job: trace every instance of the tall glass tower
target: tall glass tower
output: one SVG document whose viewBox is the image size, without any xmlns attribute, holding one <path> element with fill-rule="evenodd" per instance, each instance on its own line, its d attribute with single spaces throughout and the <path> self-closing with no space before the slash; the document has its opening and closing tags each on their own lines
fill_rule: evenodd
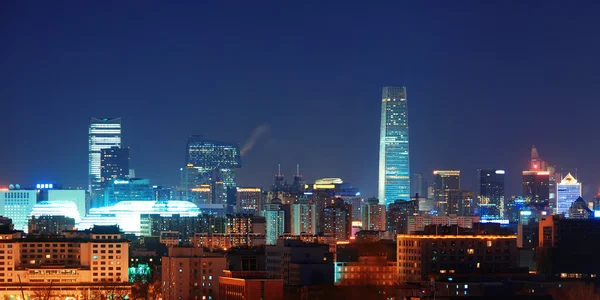
<svg viewBox="0 0 600 300">
<path fill-rule="evenodd" d="M 409 142 L 408 111 L 405 87 L 384 87 L 382 95 L 381 123 L 380 136 L 379 171 L 378 194 L 380 203 L 388 205 L 392 203 L 396 200 L 410 200 L 410 181 L 409 158 Z"/>
<path fill-rule="evenodd" d="M 505 171 L 497 169 L 479 169 L 480 188 L 479 201 L 481 219 L 487 220 L 494 219 L 500 219 L 504 218 L 505 206 Z"/>
<path fill-rule="evenodd" d="M 99 118 L 91 117 L 89 121 L 88 151 L 89 159 L 88 177 L 89 179 L 89 191 L 92 192 L 97 189 L 101 188 L 101 153 L 103 149 L 107 149 L 113 147 L 121 147 L 121 118 Z"/>
</svg>

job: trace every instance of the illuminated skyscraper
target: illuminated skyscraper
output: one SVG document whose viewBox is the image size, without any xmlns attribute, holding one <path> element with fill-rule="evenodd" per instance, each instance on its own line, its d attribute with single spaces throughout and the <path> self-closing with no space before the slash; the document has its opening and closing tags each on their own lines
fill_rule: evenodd
<svg viewBox="0 0 600 300">
<path fill-rule="evenodd" d="M 266 222 L 266 244 L 271 245 L 276 244 L 278 237 L 284 235 L 285 217 L 285 213 L 282 207 L 281 200 L 277 199 L 272 199 L 270 203 L 265 205 L 263 209 L 262 213 L 265 218 Z"/>
<path fill-rule="evenodd" d="M 436 208 L 438 215 L 457 214 L 459 210 L 459 203 L 461 203 L 460 186 L 460 171 L 456 170 L 433 170 L 434 181 L 433 188 Z"/>
<path fill-rule="evenodd" d="M 257 215 L 261 212 L 261 204 L 262 192 L 261 188 L 255 187 L 251 187 L 239 188 L 238 186 L 236 194 L 236 208 L 238 213 L 250 214 Z"/>
<path fill-rule="evenodd" d="M 560 176 L 555 174 L 555 166 L 548 163 L 539 157 L 536 147 L 532 145 L 529 171 L 523 171 L 523 197 L 530 202 L 547 202 L 551 212 L 556 212 L 557 198 L 557 193 L 556 178 L 560 178 Z"/>
<path fill-rule="evenodd" d="M 299 235 L 303 233 L 313 235 L 317 234 L 316 213 L 316 206 L 314 202 L 305 197 L 299 199 L 298 203 L 291 205 L 291 233 L 295 235 Z"/>
<path fill-rule="evenodd" d="M 379 175 L 378 196 L 380 203 L 388 205 L 399 199 L 409 201 L 410 197 L 409 143 L 408 112 L 406 92 L 406 87 L 384 87 L 382 95 L 381 123 L 380 132 Z"/>
<path fill-rule="evenodd" d="M 569 172 L 557 186 L 557 214 L 565 214 L 565 217 L 569 217 L 569 209 L 575 200 L 581 197 L 582 186 Z"/>
<path fill-rule="evenodd" d="M 482 219 L 499 219 L 503 218 L 504 212 L 504 184 L 505 172 L 504 170 L 488 169 L 480 169 L 480 199 L 479 203 L 480 209 L 480 215 Z"/>
<path fill-rule="evenodd" d="M 236 188 L 236 169 L 241 167 L 241 158 L 238 144 L 231 144 L 218 141 L 209 140 L 205 139 L 200 136 L 190 136 L 187 141 L 186 154 L 187 165 L 197 169 L 199 173 L 200 183 L 205 184 L 216 182 L 223 182 L 224 188 Z"/>
<path fill-rule="evenodd" d="M 89 119 L 89 134 L 88 138 L 89 164 L 88 172 L 89 176 L 89 191 L 91 192 L 101 187 L 101 150 L 113 147 L 121 147 L 121 118 L 97 118 L 93 117 Z"/>
</svg>

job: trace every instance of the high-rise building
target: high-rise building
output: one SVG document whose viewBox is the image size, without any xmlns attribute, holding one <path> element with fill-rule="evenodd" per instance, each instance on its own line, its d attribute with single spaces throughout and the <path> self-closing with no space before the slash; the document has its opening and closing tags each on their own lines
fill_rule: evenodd
<svg viewBox="0 0 600 300">
<path fill-rule="evenodd" d="M 298 203 L 291 205 L 291 232 L 293 235 L 308 234 L 313 235 L 317 234 L 316 211 L 316 206 L 314 202 L 305 197 L 299 199 Z"/>
<path fill-rule="evenodd" d="M 206 184 L 221 181 L 226 189 L 236 187 L 236 169 L 241 167 L 241 157 L 239 147 L 240 145 L 205 139 L 200 136 L 190 136 L 187 141 L 186 154 L 187 165 L 198 169 L 200 183 Z"/>
<path fill-rule="evenodd" d="M 555 167 L 547 164 L 548 163 L 540 158 L 535 146 L 532 146 L 529 170 L 522 171 L 523 177 L 523 196 L 527 202 L 537 202 L 535 203 L 547 202 L 551 212 L 556 211 L 556 180 Z"/>
<path fill-rule="evenodd" d="M 479 169 L 480 197 L 479 203 L 480 209 L 480 217 L 485 220 L 490 219 L 500 219 L 504 217 L 504 196 L 505 198 L 504 185 L 505 171 L 496 169 Z"/>
<path fill-rule="evenodd" d="M 568 218 L 573 219 L 590 219 L 594 217 L 594 212 L 588 207 L 588 203 L 584 201 L 581 197 L 578 197 L 570 206 L 568 212 Z"/>
<path fill-rule="evenodd" d="M 36 203 L 36 190 L 23 190 L 16 187 L 12 189 L 0 191 L 0 215 L 12 219 L 15 230 L 20 230 L 26 232 L 28 231 L 28 216 Z"/>
<path fill-rule="evenodd" d="M 89 119 L 89 127 L 88 146 L 89 166 L 88 170 L 89 178 L 89 191 L 93 193 L 95 189 L 101 188 L 101 150 L 113 147 L 121 147 L 121 118 L 97 118 L 93 117 Z"/>
<path fill-rule="evenodd" d="M 111 181 L 115 179 L 123 179 L 129 177 L 129 162 L 130 158 L 129 153 L 129 148 L 121 147 L 110 147 L 112 148 L 102 149 L 101 152 L 101 177 L 100 179 L 103 186 L 105 186 Z"/>
<path fill-rule="evenodd" d="M 434 198 L 438 215 L 457 214 L 459 209 L 460 197 L 460 171 L 456 170 L 433 170 L 434 182 L 433 186 L 434 190 Z"/>
<path fill-rule="evenodd" d="M 545 171 L 523 171 L 523 196 L 526 202 L 537 202 L 535 203 L 548 202 L 549 200 L 549 172 Z"/>
<path fill-rule="evenodd" d="M 352 232 L 352 210 L 351 206 L 347 204 L 340 198 L 336 198 L 333 205 L 325 207 L 323 212 L 324 218 L 324 228 L 323 232 L 326 236 L 331 237 L 337 240 L 349 240 Z"/>
<path fill-rule="evenodd" d="M 387 231 L 386 220 L 386 206 L 379 203 L 378 199 L 374 198 L 370 198 L 363 206 L 362 213 L 362 226 L 363 230 L 383 231 Z"/>
<path fill-rule="evenodd" d="M 264 206 L 262 213 L 265 218 L 266 224 L 266 244 L 270 245 L 274 245 L 277 241 L 278 237 L 283 235 L 285 230 L 285 213 L 282 207 L 281 200 L 277 199 L 272 199 L 270 203 Z"/>
<path fill-rule="evenodd" d="M 409 157 L 409 136 L 407 100 L 405 87 L 384 87 L 382 94 L 379 165 L 379 177 L 378 196 L 380 203 L 388 205 L 396 200 L 410 200 L 410 180 Z"/>
<path fill-rule="evenodd" d="M 387 223 L 387 231 L 391 234 L 393 239 L 395 240 L 397 234 L 408 234 L 408 219 L 409 217 L 419 213 L 419 201 L 415 200 L 407 201 L 398 200 L 391 204 L 387 208 L 387 217 L 386 215 Z"/>
<path fill-rule="evenodd" d="M 237 212 L 240 213 L 259 215 L 261 211 L 261 202 L 262 192 L 261 188 L 255 187 L 246 187 L 244 188 L 237 188 L 236 197 L 237 199 L 236 204 Z"/>
<path fill-rule="evenodd" d="M 565 217 L 569 217 L 569 209 L 571 206 L 571 204 L 581 196 L 582 186 L 569 172 L 557 186 L 557 214 L 565 214 Z"/>
</svg>

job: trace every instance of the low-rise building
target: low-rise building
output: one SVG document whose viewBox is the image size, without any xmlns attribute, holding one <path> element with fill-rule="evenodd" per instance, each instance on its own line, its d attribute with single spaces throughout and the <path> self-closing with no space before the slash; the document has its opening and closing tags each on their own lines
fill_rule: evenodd
<svg viewBox="0 0 600 300">
<path fill-rule="evenodd" d="M 219 277 L 219 300 L 278 300 L 283 299 L 283 279 L 274 279 L 268 278 L 266 272 L 250 271 L 229 271 L 225 271 L 223 276 Z"/>
<path fill-rule="evenodd" d="M 429 225 L 436 225 L 449 226 L 456 225 L 462 228 L 473 228 L 473 224 L 478 223 L 479 221 L 479 216 L 459 216 L 455 214 L 441 216 L 427 215 L 418 215 L 408 216 L 408 234 L 411 234 L 420 231 L 424 230 L 425 227 Z"/>
<path fill-rule="evenodd" d="M 518 265 L 518 254 L 516 245 L 517 239 L 516 235 L 500 230 L 499 224 L 495 231 L 493 226 L 482 226 L 486 229 L 465 229 L 456 226 L 428 226 L 425 230 L 412 235 L 397 235 L 397 257 L 399 282 L 424 281 L 429 280 L 430 276 L 438 276 L 446 274 L 464 274 L 473 273 L 486 274 L 507 272 Z"/>
<path fill-rule="evenodd" d="M 356 286 L 360 285 L 377 286 L 393 285 L 397 283 L 396 262 L 387 260 L 387 256 L 383 255 L 377 256 L 360 256 L 357 262 L 335 262 L 335 285 L 345 285 Z"/>
<path fill-rule="evenodd" d="M 270 246 L 266 246 L 266 270 L 271 278 L 276 278 L 283 279 L 284 285 L 296 285 L 300 286 L 309 285 L 329 284 L 333 283 L 333 253 L 329 252 L 329 245 L 309 243 L 305 243 L 299 240 L 277 240 L 276 245 Z"/>
</svg>

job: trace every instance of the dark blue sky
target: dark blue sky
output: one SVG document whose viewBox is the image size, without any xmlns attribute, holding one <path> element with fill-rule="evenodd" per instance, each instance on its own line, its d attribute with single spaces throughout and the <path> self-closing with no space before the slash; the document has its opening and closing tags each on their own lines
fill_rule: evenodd
<svg viewBox="0 0 600 300">
<path fill-rule="evenodd" d="M 150 178 L 153 184 L 171 185 L 179 182 L 179 167 L 183 166 L 186 135 L 195 134 L 243 144 L 255 127 L 266 124 L 272 129 L 243 158 L 244 167 L 239 173 L 239 185 L 269 185 L 279 162 L 289 180 L 298 162 L 306 179 L 341 177 L 362 189 L 365 196 L 376 194 L 381 87 L 388 85 L 406 85 L 408 92 L 412 172 L 430 173 L 433 168 L 454 168 L 462 170 L 462 186 L 475 189 L 477 168 L 506 168 L 508 194 L 520 193 L 520 170 L 526 165 L 531 145 L 535 143 L 542 157 L 565 169 L 577 168 L 588 198 L 600 183 L 598 168 L 599 131 L 597 86 L 600 81 L 599 3 L 558 1 L 426 1 L 365 2 L 331 1 L 202 1 L 172 3 L 153 1 L 65 1 L 0 1 L 0 87 L 2 143 L 0 150 L 0 185 L 49 181 L 84 186 L 87 174 L 87 121 L 90 116 L 123 116 L 123 143 L 131 147 L 132 164 L 139 177 Z"/>
</svg>

